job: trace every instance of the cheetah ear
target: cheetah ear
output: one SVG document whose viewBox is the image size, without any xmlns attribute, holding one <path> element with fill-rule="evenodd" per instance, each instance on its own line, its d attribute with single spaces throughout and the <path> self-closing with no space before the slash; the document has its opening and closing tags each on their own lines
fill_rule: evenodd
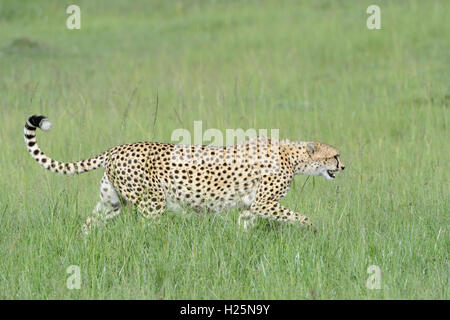
<svg viewBox="0 0 450 320">
<path fill-rule="evenodd" d="M 307 153 L 311 156 L 315 153 L 315 148 L 316 146 L 314 142 L 309 142 L 308 144 L 307 142 L 306 149 Z"/>
</svg>

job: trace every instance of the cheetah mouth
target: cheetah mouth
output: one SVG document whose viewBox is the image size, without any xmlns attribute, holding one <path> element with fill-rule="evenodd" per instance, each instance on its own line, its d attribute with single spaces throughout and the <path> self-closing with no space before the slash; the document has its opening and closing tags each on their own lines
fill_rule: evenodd
<svg viewBox="0 0 450 320">
<path fill-rule="evenodd" d="M 325 171 L 327 172 L 329 179 L 335 179 L 335 175 L 336 171 L 329 170 Z"/>
</svg>

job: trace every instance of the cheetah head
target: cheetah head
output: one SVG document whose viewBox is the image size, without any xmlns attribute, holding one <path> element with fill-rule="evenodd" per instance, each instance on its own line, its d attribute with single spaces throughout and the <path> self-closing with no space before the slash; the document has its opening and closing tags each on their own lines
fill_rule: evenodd
<svg viewBox="0 0 450 320">
<path fill-rule="evenodd" d="M 336 174 L 344 170 L 346 166 L 341 162 L 339 151 L 331 146 L 318 142 L 307 142 L 298 147 L 297 151 L 295 153 L 296 157 L 295 166 L 295 172 L 299 174 L 303 174 L 317 176 L 322 176 L 330 181 L 336 178 Z"/>
</svg>

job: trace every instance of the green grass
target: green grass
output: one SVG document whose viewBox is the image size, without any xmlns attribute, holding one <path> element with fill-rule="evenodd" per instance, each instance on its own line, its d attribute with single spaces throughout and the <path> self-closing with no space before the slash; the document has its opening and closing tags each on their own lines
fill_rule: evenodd
<svg viewBox="0 0 450 320">
<path fill-rule="evenodd" d="M 0 297 L 7 299 L 149 298 L 154 299 L 449 299 L 449 172 L 450 36 L 449 1 L 152 1 L 77 1 L 81 8 L 82 30 L 67 31 L 65 7 L 74 1 L 23 1 L 7 0 L 0 3 L 0 107 L 3 115 L 0 130 Z M 178 128 L 192 129 L 194 120 L 203 120 L 203 129 L 212 128 L 279 128 L 281 138 L 324 142 L 337 147 L 347 168 L 333 183 L 317 177 L 297 176 L 283 205 L 310 216 L 320 231 L 315 235 L 298 227 L 260 220 L 250 233 L 237 230 L 237 210 L 213 216 L 167 212 L 157 223 L 142 228 L 138 214 L 130 207 L 105 228 L 99 228 L 85 241 L 80 234 L 81 226 L 98 200 L 99 171 L 68 178 L 45 171 L 30 158 L 23 143 L 22 129 L 27 116 L 38 113 L 46 114 L 55 124 L 49 133 L 37 133 L 41 148 L 55 159 L 69 161 L 87 158 L 118 144 L 144 140 L 170 142 L 172 131 Z M 371 31 L 366 28 L 366 6 L 375 3 L 381 6 L 382 29 Z M 67 266 L 78 265 L 83 273 L 80 291 L 66 288 Z M 368 266 L 377 264 L 382 270 L 382 290 L 367 290 Z"/>
</svg>

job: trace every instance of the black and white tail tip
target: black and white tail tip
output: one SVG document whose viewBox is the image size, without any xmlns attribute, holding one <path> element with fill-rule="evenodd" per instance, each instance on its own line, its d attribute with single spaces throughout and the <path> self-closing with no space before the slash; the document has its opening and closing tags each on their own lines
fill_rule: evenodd
<svg viewBox="0 0 450 320">
<path fill-rule="evenodd" d="M 33 131 L 38 127 L 43 131 L 47 131 L 51 129 L 52 124 L 50 120 L 44 116 L 42 115 L 34 115 L 30 117 L 29 117 L 27 122 L 25 126 L 25 129 Z"/>
</svg>

